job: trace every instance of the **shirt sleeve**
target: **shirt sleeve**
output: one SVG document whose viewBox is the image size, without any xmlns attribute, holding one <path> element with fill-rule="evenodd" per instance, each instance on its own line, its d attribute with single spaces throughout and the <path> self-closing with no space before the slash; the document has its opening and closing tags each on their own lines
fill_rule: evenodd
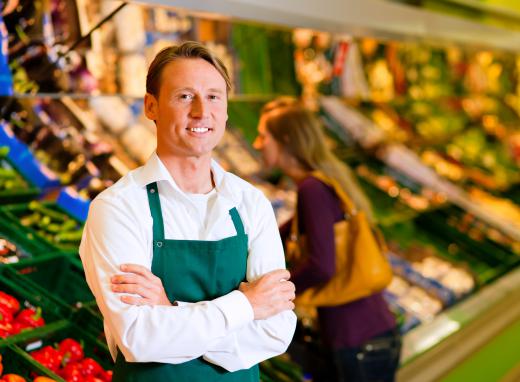
<svg viewBox="0 0 520 382">
<path fill-rule="evenodd" d="M 298 191 L 298 221 L 300 233 L 305 235 L 307 240 L 306 255 L 306 260 L 296 268 L 292 272 L 297 294 L 301 293 L 310 287 L 321 285 L 331 279 L 335 271 L 336 258 L 335 250 L 334 224 L 337 219 L 337 213 L 341 213 L 334 193 L 323 183 L 313 178 L 309 178 L 303 182 Z"/>
<path fill-rule="evenodd" d="M 210 345 L 251 323 L 253 319 L 252 307 L 243 293 L 235 291 L 214 300 L 178 306 L 136 306 L 123 303 L 120 299 L 120 295 L 111 291 L 110 277 L 120 272 L 119 266 L 124 263 L 136 263 L 151 268 L 150 248 L 147 244 L 146 232 L 130 211 L 133 206 L 126 206 L 119 201 L 115 203 L 101 199 L 96 199 L 91 206 L 80 249 L 80 253 L 84 267 L 87 281 L 94 295 L 105 320 L 105 325 L 113 337 L 118 348 L 129 362 L 148 362 L 181 363 L 199 357 L 208 352 Z M 111 348 L 112 356 L 115 357 L 115 351 Z M 142 216 L 140 220 L 149 218 Z"/>
<path fill-rule="evenodd" d="M 296 317 L 293 311 L 285 311 L 264 320 L 255 320 L 229 334 L 223 338 L 213 342 L 204 356 L 207 361 L 218 365 L 230 371 L 249 368 L 262 361 L 285 352 L 291 341 L 296 327 Z M 277 269 L 285 269 L 285 262 L 282 243 L 280 237 L 274 213 L 270 203 L 262 194 L 257 203 L 250 226 L 249 250 L 247 268 L 247 281 L 253 281 L 270 271 Z"/>
</svg>

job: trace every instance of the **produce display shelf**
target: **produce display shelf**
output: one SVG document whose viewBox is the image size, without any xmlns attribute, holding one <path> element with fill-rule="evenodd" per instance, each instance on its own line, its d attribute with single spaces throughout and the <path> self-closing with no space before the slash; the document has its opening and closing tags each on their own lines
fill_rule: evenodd
<svg viewBox="0 0 520 382">
<path fill-rule="evenodd" d="M 36 295 L 47 296 L 57 304 L 75 309 L 81 308 L 84 303 L 94 302 L 94 298 L 86 282 L 83 270 L 77 263 L 72 261 L 67 255 L 60 254 L 56 254 L 40 258 L 36 258 L 21 264 L 13 264 L 3 269 L 2 276 L 21 285 L 25 285 Z"/>
<path fill-rule="evenodd" d="M 10 204 L 1 207 L 1 211 L 13 228 L 16 227 L 24 235 L 26 240 L 30 241 L 36 238 L 40 241 L 46 242 L 49 246 L 58 250 L 68 251 L 77 250 L 81 237 L 81 231 L 84 224 L 76 219 L 54 202 L 41 202 L 31 201 L 30 203 Z M 40 206 L 52 214 L 56 213 L 60 216 L 66 217 L 64 219 L 55 219 L 44 212 L 40 214 L 38 210 L 31 208 L 33 204 Z M 68 235 L 70 231 L 74 235 L 73 239 L 60 240 L 60 236 Z M 33 220 L 24 225 L 24 219 Z M 49 229 L 53 227 L 52 233 Z M 45 218 L 49 218 L 46 223 Z"/>
<path fill-rule="evenodd" d="M 4 345 L 0 345 L 0 354 L 2 358 L 1 363 L 3 366 L 3 375 L 10 374 L 16 374 L 26 379 L 26 381 L 33 381 L 34 375 L 42 376 L 54 379 L 58 382 L 63 382 L 65 381 L 54 374 L 27 355 L 23 350 L 15 346 L 2 344 Z"/>
<path fill-rule="evenodd" d="M 97 362 L 106 370 L 113 370 L 113 362 L 107 345 L 99 341 L 81 328 L 66 320 L 64 320 L 45 331 L 39 333 L 22 341 L 17 342 L 14 346 L 21 355 L 28 361 L 37 362 L 32 359 L 31 353 L 40 349 L 46 346 L 55 346 L 63 340 L 69 338 L 73 339 L 81 344 L 85 357 L 93 358 Z M 43 367 L 52 378 L 59 382 L 65 381 L 47 368 Z"/>
<path fill-rule="evenodd" d="M 518 302 L 520 295 L 520 269 L 517 268 L 484 287 L 458 304 L 438 315 L 431 321 L 414 328 L 403 337 L 403 346 L 401 360 L 401 367 L 398 373 L 398 380 L 412 382 L 421 382 L 438 381 L 445 375 L 455 368 L 471 355 L 475 353 L 504 330 L 520 320 L 520 306 Z"/>
</svg>

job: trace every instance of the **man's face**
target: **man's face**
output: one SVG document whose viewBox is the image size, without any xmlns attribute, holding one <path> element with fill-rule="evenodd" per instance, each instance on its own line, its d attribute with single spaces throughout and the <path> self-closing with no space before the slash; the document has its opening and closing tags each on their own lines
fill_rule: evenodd
<svg viewBox="0 0 520 382">
<path fill-rule="evenodd" d="M 157 151 L 164 155 L 172 155 L 186 157 L 198 157 L 211 156 L 212 151 L 223 136 L 227 119 L 227 92 L 225 80 L 215 67 L 203 59 L 195 58 L 182 58 L 169 63 L 164 68 L 162 73 L 159 93 L 157 97 L 147 94 L 145 98 L 145 113 L 148 118 L 156 121 L 158 142 Z"/>
</svg>

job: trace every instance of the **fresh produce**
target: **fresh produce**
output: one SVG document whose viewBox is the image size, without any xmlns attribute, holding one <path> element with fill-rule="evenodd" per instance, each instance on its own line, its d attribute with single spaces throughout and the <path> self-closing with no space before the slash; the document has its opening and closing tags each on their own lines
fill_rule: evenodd
<svg viewBox="0 0 520 382">
<path fill-rule="evenodd" d="M 26 382 L 26 379 L 16 374 L 5 374 L 0 380 L 0 381 L 11 382 Z"/>
<path fill-rule="evenodd" d="M 63 355 L 64 359 L 64 363 L 66 364 L 70 362 L 76 362 L 82 360 L 84 357 L 83 349 L 81 344 L 73 339 L 67 338 L 60 342 L 58 350 Z"/>
<path fill-rule="evenodd" d="M 74 339 L 70 338 L 65 338 L 54 347 L 48 345 L 38 350 L 31 352 L 30 355 L 37 361 L 57 374 L 68 382 L 108 382 L 112 380 L 112 371 L 106 371 L 95 359 L 85 356 L 82 344 Z"/>
<path fill-rule="evenodd" d="M 45 325 L 45 322 L 41 315 L 41 308 L 26 308 L 19 312 L 20 308 L 20 302 L 13 296 L 0 290 L 0 337 L 5 338 L 9 336 L 17 334 L 22 331 L 31 329 Z"/>
<path fill-rule="evenodd" d="M 26 258 L 31 256 L 19 247 L 10 241 L 5 238 L 0 238 L 0 263 L 14 263 L 18 262 L 22 258 Z"/>
<path fill-rule="evenodd" d="M 303 380 L 303 372 L 300 366 L 290 360 L 288 356 L 285 354 L 280 356 L 269 359 L 260 363 L 260 380 L 263 382 L 299 382 Z"/>
<path fill-rule="evenodd" d="M 20 308 L 20 304 L 18 300 L 14 297 L 2 291 L 0 291 L 0 306 L 2 306 L 8 309 L 11 313 L 11 314 L 15 314 Z"/>
<path fill-rule="evenodd" d="M 27 379 L 17 374 L 12 373 L 2 374 L 4 370 L 4 367 L 2 361 L 2 355 L 0 355 L 0 382 L 28 382 Z M 56 382 L 55 380 L 47 377 L 42 376 L 38 376 L 32 381 L 35 382 Z"/>
<path fill-rule="evenodd" d="M 6 158 L 9 151 L 9 147 L 2 146 L 0 149 L 0 191 L 8 191 L 13 190 L 24 189 L 28 188 L 28 184 L 18 172 L 7 162 Z"/>
<path fill-rule="evenodd" d="M 38 362 L 49 369 L 55 372 L 60 368 L 63 358 L 63 354 L 62 354 L 51 346 L 47 345 L 40 349 L 29 354 Z"/>
<path fill-rule="evenodd" d="M 34 229 L 40 235 L 44 237 L 49 241 L 58 245 L 63 245 L 67 246 L 79 244 L 82 236 L 82 225 L 66 214 L 48 207 L 37 201 L 31 201 L 28 206 L 30 212 L 20 217 L 20 221 L 23 226 Z"/>
<path fill-rule="evenodd" d="M 18 314 L 16 318 L 17 322 L 24 326 L 22 328 L 34 328 L 42 326 L 46 323 L 41 316 L 41 308 L 34 309 L 28 308 L 23 310 Z"/>
</svg>

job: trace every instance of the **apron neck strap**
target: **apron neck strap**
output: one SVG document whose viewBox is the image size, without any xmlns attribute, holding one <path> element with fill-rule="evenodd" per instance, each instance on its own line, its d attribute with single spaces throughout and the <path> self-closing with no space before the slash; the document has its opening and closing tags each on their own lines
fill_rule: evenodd
<svg viewBox="0 0 520 382">
<path fill-rule="evenodd" d="M 242 221 L 236 208 L 235 207 L 228 211 L 233 221 L 233 223 L 237 232 L 237 235 L 242 236 L 240 235 L 245 235 L 244 227 Z"/>
<path fill-rule="evenodd" d="M 164 240 L 164 227 L 162 213 L 157 184 L 158 183 L 154 182 L 147 185 L 147 192 L 148 200 L 153 221 L 153 238 L 154 242 L 157 241 Z"/>
</svg>

